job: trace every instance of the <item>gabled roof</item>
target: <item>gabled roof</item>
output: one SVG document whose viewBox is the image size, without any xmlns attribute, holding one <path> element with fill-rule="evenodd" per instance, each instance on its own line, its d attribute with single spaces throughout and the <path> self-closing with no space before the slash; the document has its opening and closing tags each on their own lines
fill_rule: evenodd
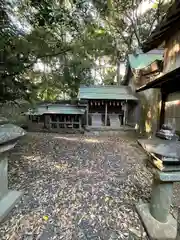
<svg viewBox="0 0 180 240">
<path fill-rule="evenodd" d="M 150 37 L 144 42 L 143 47 L 142 47 L 144 52 L 147 52 L 155 48 L 156 48 L 162 44 L 164 40 L 165 40 L 179 29 L 180 23 L 180 2 L 179 0 L 175 0 L 174 4 L 168 9 L 167 13 L 164 17 L 160 23 L 155 29 L 152 33 Z"/>
<path fill-rule="evenodd" d="M 157 60 L 162 60 L 163 58 L 163 50 L 154 50 L 146 54 L 145 53 L 141 53 L 137 55 L 131 54 L 128 55 L 128 58 L 130 66 L 132 69 L 139 70 L 145 68 Z"/>
<path fill-rule="evenodd" d="M 129 54 L 128 56 L 126 69 L 126 73 L 124 77 L 124 79 L 122 83 L 124 85 L 128 85 L 129 83 L 129 81 L 132 75 L 130 74 L 130 70 L 132 73 L 132 70 L 139 70 L 145 68 L 149 66 L 154 62 L 157 60 L 163 60 L 163 56 L 164 50 L 162 49 L 155 49 L 147 53 L 146 54 L 141 51 L 139 51 L 139 54 Z"/>
<path fill-rule="evenodd" d="M 83 99 L 94 100 L 92 99 L 101 100 L 138 100 L 137 97 L 134 96 L 130 88 L 131 87 L 123 86 L 119 86 L 112 85 L 108 86 L 91 86 L 87 87 L 85 86 L 81 86 L 79 92 L 79 99 Z"/>
<path fill-rule="evenodd" d="M 77 99 L 71 99 L 67 100 L 61 99 L 63 100 L 49 101 L 42 101 L 36 102 L 36 108 L 37 106 L 41 106 L 45 105 L 43 106 L 58 104 L 62 106 L 63 105 L 72 105 L 76 106 L 77 105 L 82 105 L 87 103 L 84 101 L 79 102 L 79 100 Z"/>
<path fill-rule="evenodd" d="M 59 114 L 76 115 L 83 115 L 85 111 L 85 108 L 79 107 L 75 105 L 61 104 L 46 104 L 48 105 L 43 104 L 38 106 L 34 109 L 30 109 L 26 114 L 27 115 L 36 115 L 53 114 Z"/>
</svg>

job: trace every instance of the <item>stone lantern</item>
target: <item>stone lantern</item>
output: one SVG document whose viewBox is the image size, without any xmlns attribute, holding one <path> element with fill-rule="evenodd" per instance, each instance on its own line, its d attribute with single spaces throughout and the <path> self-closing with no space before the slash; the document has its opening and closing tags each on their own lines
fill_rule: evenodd
<svg viewBox="0 0 180 240">
<path fill-rule="evenodd" d="M 178 141 L 166 140 L 155 138 L 153 139 L 142 139 L 138 141 L 140 144 L 149 155 L 149 161 L 152 165 L 153 179 L 151 198 L 150 203 L 142 203 L 137 205 L 137 211 L 142 221 L 146 231 L 151 239 L 164 240 L 171 240 L 176 239 L 177 231 L 177 221 L 170 213 L 170 207 L 172 202 L 173 188 L 173 182 L 180 182 L 180 144 Z"/>
<path fill-rule="evenodd" d="M 22 194 L 23 193 L 15 190 L 9 190 L 8 187 L 8 162 L 9 152 L 16 144 L 19 138 L 20 138 L 26 134 L 26 132 L 21 128 L 13 124 L 8 123 L 7 119 L 3 118 L 0 118 L 0 221 L 4 220 L 3 219 L 9 212 L 14 206 L 15 204 L 21 196 Z"/>
</svg>

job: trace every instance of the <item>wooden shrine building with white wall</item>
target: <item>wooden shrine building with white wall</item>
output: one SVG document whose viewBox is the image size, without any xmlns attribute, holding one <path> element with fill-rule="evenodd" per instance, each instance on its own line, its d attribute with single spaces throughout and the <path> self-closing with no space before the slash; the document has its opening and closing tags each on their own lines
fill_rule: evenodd
<svg viewBox="0 0 180 240">
<path fill-rule="evenodd" d="M 86 118 L 86 128 L 96 128 L 118 129 L 126 125 L 129 111 L 132 110 L 132 106 L 137 106 L 138 99 L 132 92 L 130 87 L 126 86 L 117 86 L 113 85 L 107 86 L 103 86 L 80 86 L 79 93 L 78 97 L 80 101 L 83 100 L 87 101 Z"/>
</svg>

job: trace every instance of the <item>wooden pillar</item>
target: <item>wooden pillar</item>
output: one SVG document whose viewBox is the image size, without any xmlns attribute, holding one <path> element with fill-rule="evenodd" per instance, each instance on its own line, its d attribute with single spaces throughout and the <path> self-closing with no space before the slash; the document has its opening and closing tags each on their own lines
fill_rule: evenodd
<svg viewBox="0 0 180 240">
<path fill-rule="evenodd" d="M 49 129 L 53 128 L 52 127 L 52 117 L 53 116 L 49 115 Z"/>
<path fill-rule="evenodd" d="M 161 89 L 161 104 L 160 115 L 159 124 L 159 128 L 160 130 L 163 124 L 164 124 L 165 116 L 165 105 L 167 97 L 167 93 L 162 90 L 164 89 Z"/>
<path fill-rule="evenodd" d="M 76 115 L 72 115 L 71 117 L 71 121 L 72 129 L 74 129 L 74 123 L 76 119 Z"/>
<path fill-rule="evenodd" d="M 32 129 L 33 124 L 32 121 L 32 117 L 33 116 L 29 115 L 28 120 L 28 129 Z"/>
<path fill-rule="evenodd" d="M 107 102 L 105 102 L 105 126 L 107 126 Z"/>
<path fill-rule="evenodd" d="M 47 115 L 44 115 L 44 128 L 48 128 L 48 122 Z"/>
<path fill-rule="evenodd" d="M 83 116 L 79 115 L 79 128 L 81 131 L 82 123 L 82 117 Z"/>
<path fill-rule="evenodd" d="M 57 127 L 59 130 L 60 126 L 59 121 L 60 123 L 59 115 L 57 115 Z"/>
<path fill-rule="evenodd" d="M 60 122 L 62 122 L 62 116 L 63 115 L 59 115 L 59 122 L 59 129 L 62 128 L 62 123 L 61 124 Z"/>
<path fill-rule="evenodd" d="M 125 124 L 127 124 L 128 116 L 128 101 L 126 99 L 126 120 Z"/>
<path fill-rule="evenodd" d="M 89 102 L 88 102 L 86 114 L 86 125 L 88 128 L 89 124 L 89 119 L 88 121 L 89 117 L 88 119 L 89 115 Z"/>
<path fill-rule="evenodd" d="M 127 106 L 127 99 L 123 107 L 124 108 L 124 112 L 123 123 L 124 127 L 126 124 L 126 120 Z"/>
<path fill-rule="evenodd" d="M 64 128 L 66 128 L 67 127 L 66 122 L 66 115 L 64 115 Z"/>
<path fill-rule="evenodd" d="M 45 125 L 47 129 L 51 129 L 51 122 L 50 115 L 45 115 Z"/>
</svg>

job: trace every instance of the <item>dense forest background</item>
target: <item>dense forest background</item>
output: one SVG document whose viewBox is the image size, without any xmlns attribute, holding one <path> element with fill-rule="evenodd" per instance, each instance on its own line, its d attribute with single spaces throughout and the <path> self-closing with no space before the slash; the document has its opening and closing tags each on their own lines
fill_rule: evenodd
<svg viewBox="0 0 180 240">
<path fill-rule="evenodd" d="M 39 100 L 47 100 L 51 101 L 57 99 L 76 98 L 80 84 L 118 84 L 122 77 L 120 65 L 125 62 L 126 57 L 128 53 L 133 52 L 140 48 L 143 42 L 151 33 L 156 25 L 161 19 L 172 1 L 154 1 L 126 0 L 63 0 L 0 0 L 0 102 L 22 100 L 34 101 Z"/>
</svg>

